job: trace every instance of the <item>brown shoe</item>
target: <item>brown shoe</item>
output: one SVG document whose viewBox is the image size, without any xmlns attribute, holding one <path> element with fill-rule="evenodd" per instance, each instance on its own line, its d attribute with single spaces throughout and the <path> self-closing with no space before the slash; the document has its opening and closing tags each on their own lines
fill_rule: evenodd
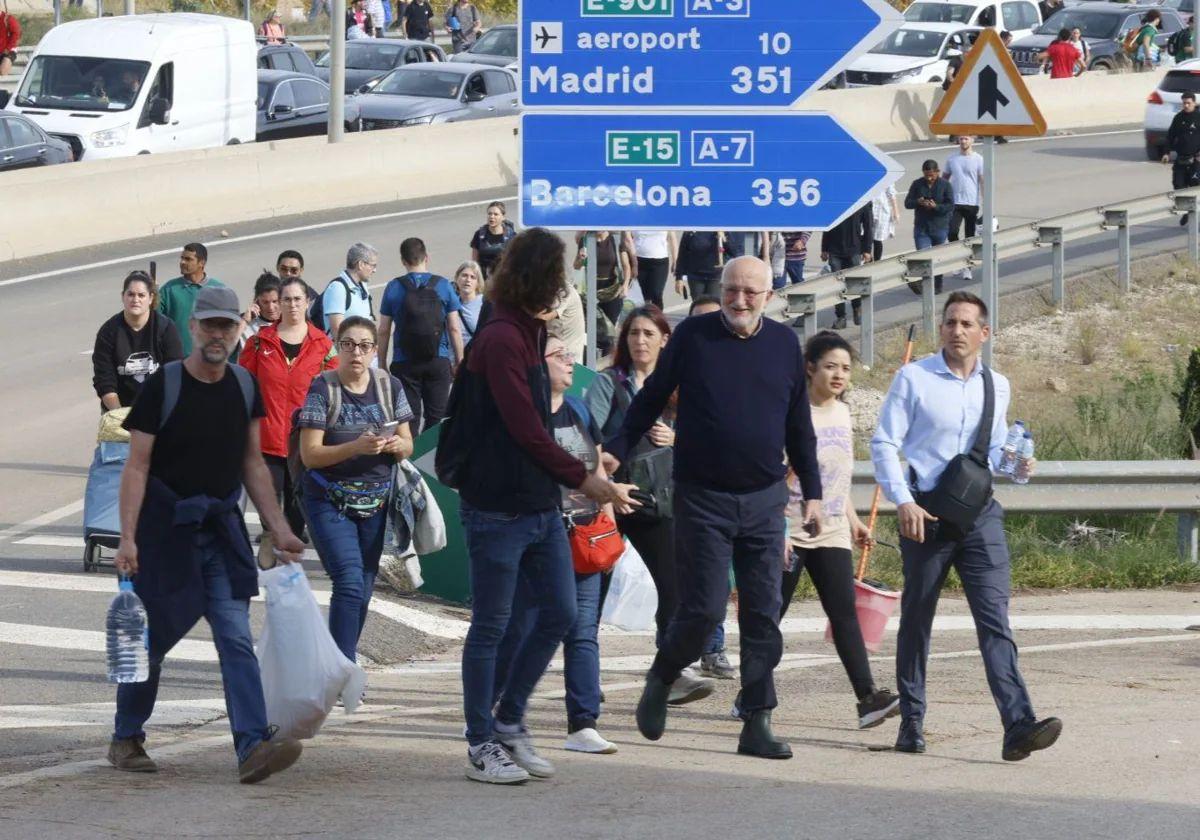
<svg viewBox="0 0 1200 840">
<path fill-rule="evenodd" d="M 302 751 L 302 743 L 297 739 L 285 737 L 275 737 L 270 740 L 260 742 L 239 765 L 239 779 L 242 784 L 254 784 L 263 781 L 272 775 L 284 771 L 298 760 Z"/>
<path fill-rule="evenodd" d="M 155 762 L 148 756 L 143 747 L 141 741 L 135 738 L 115 739 L 111 741 L 107 756 L 108 762 L 117 769 L 129 772 L 152 773 L 157 772 L 158 768 Z"/>
</svg>

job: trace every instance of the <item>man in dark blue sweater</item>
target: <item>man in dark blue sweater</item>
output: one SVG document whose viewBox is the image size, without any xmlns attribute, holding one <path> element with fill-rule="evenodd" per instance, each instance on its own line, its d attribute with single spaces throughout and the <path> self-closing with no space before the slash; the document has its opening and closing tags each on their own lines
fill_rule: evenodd
<svg viewBox="0 0 1200 840">
<path fill-rule="evenodd" d="M 637 711 L 638 728 L 648 740 L 659 740 L 665 727 L 669 689 L 684 667 L 699 658 L 716 625 L 725 618 L 731 560 L 738 586 L 741 651 L 742 710 L 748 715 L 739 742 L 739 753 L 772 758 L 790 758 L 790 746 L 774 737 L 770 728 L 771 710 L 777 705 L 772 674 L 782 655 L 782 637 L 778 627 L 787 493 L 785 452 L 802 485 L 809 530 L 819 534 L 821 488 L 801 344 L 791 328 L 762 318 L 773 289 L 770 267 L 749 255 L 727 263 L 721 281 L 721 311 L 683 321 L 672 336 L 654 372 L 633 401 L 620 432 L 605 445 L 611 462 L 623 460 L 659 417 L 672 394 L 678 391 L 674 472 L 676 484 L 674 515 L 680 604 L 650 670 Z"/>
</svg>

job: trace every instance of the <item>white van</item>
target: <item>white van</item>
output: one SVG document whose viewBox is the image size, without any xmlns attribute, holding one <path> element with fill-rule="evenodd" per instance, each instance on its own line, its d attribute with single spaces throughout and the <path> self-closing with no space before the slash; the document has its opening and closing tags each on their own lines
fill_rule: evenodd
<svg viewBox="0 0 1200 840">
<path fill-rule="evenodd" d="M 917 24 L 936 23 L 949 23 L 992 28 L 998 31 L 1006 30 L 1012 33 L 1014 40 L 1022 38 L 1032 33 L 1042 22 L 1038 4 L 1032 0 L 915 0 L 904 12 L 905 22 Z"/>
<path fill-rule="evenodd" d="M 176 13 L 109 17 L 68 22 L 52 29 L 41 39 L 7 108 L 25 115 L 50 134 L 71 144 L 77 161 L 208 147 L 254 141 L 256 126 L 256 44 L 253 26 L 247 21 L 208 15 Z"/>
</svg>

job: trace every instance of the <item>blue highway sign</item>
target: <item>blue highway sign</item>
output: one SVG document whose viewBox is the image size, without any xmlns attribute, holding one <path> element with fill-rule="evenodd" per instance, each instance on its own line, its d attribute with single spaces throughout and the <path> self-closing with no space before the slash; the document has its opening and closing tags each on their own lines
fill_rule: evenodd
<svg viewBox="0 0 1200 840">
<path fill-rule="evenodd" d="M 875 45 L 902 21 L 901 15 L 884 0 L 521 0 L 519 7 L 521 93 L 524 106 L 543 108 L 586 107 L 788 107 L 811 90 L 817 90 L 857 57 Z"/>
<path fill-rule="evenodd" d="M 521 163 L 520 205 L 522 225 L 557 229 L 820 230 L 832 227 L 903 173 L 903 167 L 848 132 L 829 114 L 794 112 L 684 113 L 676 111 L 631 113 L 529 112 L 521 117 Z"/>
</svg>

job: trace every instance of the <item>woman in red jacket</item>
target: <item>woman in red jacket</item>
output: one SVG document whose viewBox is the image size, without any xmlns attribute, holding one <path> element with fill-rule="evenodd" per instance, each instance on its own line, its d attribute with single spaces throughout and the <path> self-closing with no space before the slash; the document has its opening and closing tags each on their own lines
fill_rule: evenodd
<svg viewBox="0 0 1200 840">
<path fill-rule="evenodd" d="M 304 521 L 287 469 L 288 439 L 294 412 L 301 407 L 313 380 L 323 371 L 337 366 L 337 357 L 329 336 L 306 320 L 307 298 L 306 286 L 299 277 L 283 278 L 280 294 L 281 319 L 277 324 L 263 328 L 248 341 L 240 357 L 240 363 L 257 378 L 266 414 L 261 423 L 261 442 L 264 458 L 271 473 L 277 494 L 282 494 L 284 512 L 294 534 L 303 535 Z"/>
</svg>

